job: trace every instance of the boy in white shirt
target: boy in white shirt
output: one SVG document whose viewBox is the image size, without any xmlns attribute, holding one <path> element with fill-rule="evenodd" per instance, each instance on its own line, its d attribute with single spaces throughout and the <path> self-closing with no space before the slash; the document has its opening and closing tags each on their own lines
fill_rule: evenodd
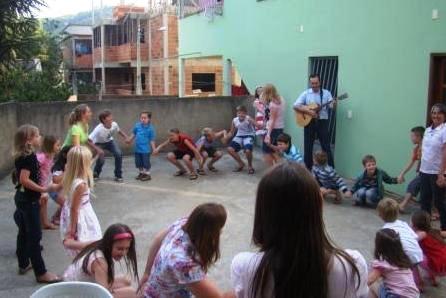
<svg viewBox="0 0 446 298">
<path fill-rule="evenodd" d="M 377 209 L 379 216 L 385 223 L 382 229 L 391 229 L 398 233 L 402 244 L 403 250 L 410 260 L 412 264 L 412 270 L 416 284 L 421 291 L 423 286 L 419 271 L 418 266 L 423 260 L 423 253 L 418 241 L 418 236 L 407 223 L 398 219 L 399 213 L 399 205 L 396 200 L 389 198 L 385 198 L 379 202 Z"/>
<path fill-rule="evenodd" d="M 115 168 L 114 172 L 115 176 L 115 181 L 119 182 L 123 182 L 122 173 L 122 153 L 117 143 L 112 136 L 117 133 L 126 140 L 128 137 L 124 132 L 120 130 L 119 125 L 113 121 L 113 117 L 111 111 L 107 110 L 103 110 L 99 115 L 99 119 L 101 123 L 96 126 L 89 136 L 89 137 L 95 144 L 97 146 L 104 150 L 108 151 L 113 154 L 115 161 Z M 94 178 L 99 179 L 105 160 L 104 155 L 99 155 L 94 168 Z"/>
</svg>

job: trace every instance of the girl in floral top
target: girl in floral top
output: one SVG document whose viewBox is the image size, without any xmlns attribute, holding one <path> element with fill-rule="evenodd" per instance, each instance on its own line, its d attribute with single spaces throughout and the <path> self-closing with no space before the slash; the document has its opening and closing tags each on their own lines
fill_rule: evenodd
<svg viewBox="0 0 446 298">
<path fill-rule="evenodd" d="M 221 297 L 220 290 L 207 278 L 206 274 L 210 266 L 214 264 L 220 257 L 219 243 L 221 231 L 226 221 L 226 210 L 221 204 L 208 203 L 197 206 L 188 218 L 181 219 L 173 223 L 168 229 L 161 232 L 157 235 L 150 249 L 145 272 L 140 284 L 145 286 L 144 297 L 190 297 L 194 295 L 198 297 Z"/>
</svg>

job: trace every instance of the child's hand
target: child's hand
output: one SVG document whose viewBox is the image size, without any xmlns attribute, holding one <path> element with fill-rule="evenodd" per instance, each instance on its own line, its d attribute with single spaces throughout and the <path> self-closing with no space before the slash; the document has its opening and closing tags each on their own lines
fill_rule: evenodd
<svg viewBox="0 0 446 298">
<path fill-rule="evenodd" d="M 264 141 L 266 144 L 270 144 L 271 143 L 271 139 L 270 135 L 266 135 L 264 139 Z"/>
<path fill-rule="evenodd" d="M 437 180 L 437 185 L 440 187 L 445 187 L 446 185 L 446 180 L 443 174 L 439 174 Z"/>
<path fill-rule="evenodd" d="M 46 193 L 47 192 L 57 192 L 62 186 L 61 184 L 57 184 L 51 183 L 52 184 L 48 185 Z"/>
<path fill-rule="evenodd" d="M 398 184 L 401 184 L 405 182 L 404 176 L 401 175 L 397 177 L 397 180 Z"/>
<path fill-rule="evenodd" d="M 353 195 L 351 191 L 350 190 L 346 192 L 345 192 L 344 196 L 347 198 L 351 198 Z"/>
<path fill-rule="evenodd" d="M 152 154 L 153 155 L 155 156 L 159 154 L 159 149 L 155 149 Z"/>
</svg>

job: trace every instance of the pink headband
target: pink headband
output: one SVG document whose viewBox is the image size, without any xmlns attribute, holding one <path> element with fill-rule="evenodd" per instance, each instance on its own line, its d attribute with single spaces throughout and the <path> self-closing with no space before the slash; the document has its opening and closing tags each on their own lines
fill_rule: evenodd
<svg viewBox="0 0 446 298">
<path fill-rule="evenodd" d="M 133 239 L 132 235 L 130 233 L 126 232 L 122 233 L 120 233 L 115 235 L 113 238 L 114 241 L 126 239 Z"/>
</svg>

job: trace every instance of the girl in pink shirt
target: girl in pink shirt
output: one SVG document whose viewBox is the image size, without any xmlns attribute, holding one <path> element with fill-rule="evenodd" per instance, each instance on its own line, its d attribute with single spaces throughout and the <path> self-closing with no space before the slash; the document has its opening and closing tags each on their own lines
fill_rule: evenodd
<svg viewBox="0 0 446 298">
<path fill-rule="evenodd" d="M 379 291 L 374 293 L 378 297 L 393 297 L 418 298 L 420 295 L 419 291 L 415 283 L 413 275 L 410 269 L 412 265 L 410 260 L 406 255 L 403 250 L 399 235 L 394 230 L 385 228 L 376 233 L 375 242 L 375 253 L 374 251 L 375 260 L 371 263 L 372 271 L 369 273 L 368 282 L 369 287 L 376 282 L 379 278 L 382 278 L 383 282 L 379 287 Z"/>
<path fill-rule="evenodd" d="M 60 141 L 56 137 L 47 135 L 43 139 L 42 148 L 41 152 L 37 153 L 37 157 L 40 167 L 40 181 L 39 186 L 46 187 L 52 183 L 51 171 L 54 161 L 54 156 L 59 152 L 60 148 Z M 55 225 L 48 220 L 47 211 L 47 207 L 49 195 L 48 193 L 42 193 L 40 200 L 40 212 L 41 224 L 43 229 L 49 229 L 53 230 L 57 228 Z"/>
</svg>

